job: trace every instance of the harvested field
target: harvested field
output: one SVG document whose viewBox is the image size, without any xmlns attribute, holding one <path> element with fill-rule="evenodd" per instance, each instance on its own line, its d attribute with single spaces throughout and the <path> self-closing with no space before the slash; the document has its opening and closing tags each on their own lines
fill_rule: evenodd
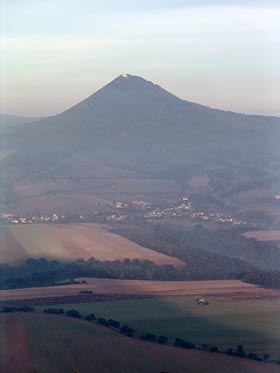
<svg viewBox="0 0 280 373">
<path fill-rule="evenodd" d="M 157 296 L 148 295 L 142 294 L 144 295 L 118 294 L 90 294 L 88 295 L 78 294 L 76 295 L 55 297 L 36 298 L 22 299 L 12 300 L 0 301 L 0 307 L 7 306 L 13 306 L 17 307 L 22 306 L 28 306 L 32 307 L 52 305 L 69 304 L 89 303 L 96 302 L 101 302 L 114 301 L 136 299 L 141 299 L 154 298 Z"/>
<path fill-rule="evenodd" d="M 188 181 L 188 184 L 193 187 L 207 187 L 209 183 L 210 180 L 208 176 L 206 175 L 194 175 L 196 176 L 192 176 Z"/>
<path fill-rule="evenodd" d="M 93 257 L 99 260 L 122 260 L 126 258 L 133 259 L 147 259 L 159 265 L 171 264 L 178 266 L 185 264 L 180 260 L 157 252 L 139 245 L 133 242 L 128 239 L 108 231 L 106 227 L 96 224 L 38 224 L 34 225 L 10 225 L 2 228 L 2 237 L 0 245 L 3 263 L 15 262 L 30 257 L 38 258 L 43 257 L 52 259 L 69 260 L 73 260 L 81 258 L 87 259 Z"/>
<path fill-rule="evenodd" d="M 268 210 L 272 213 L 279 215 L 280 212 L 279 207 L 279 202 L 275 198 L 275 193 L 279 193 L 279 188 L 274 186 L 280 184 L 275 184 L 269 189 L 257 189 L 242 191 L 238 193 L 233 194 L 227 198 L 230 202 L 243 208 Z"/>
<path fill-rule="evenodd" d="M 152 261 L 157 264 L 171 264 L 178 266 L 185 264 L 182 261 L 143 247 L 121 236 L 110 232 L 105 228 L 100 225 L 86 224 L 82 225 L 68 226 L 49 225 L 48 228 L 52 234 L 61 242 L 63 246 L 69 250 L 78 251 L 77 256 L 87 258 L 93 256 L 97 259 L 102 260 L 114 260 L 128 258 L 132 259 L 136 258 L 141 259 L 147 259 Z"/>
<path fill-rule="evenodd" d="M 94 194 L 99 195 L 108 195 L 121 193 L 122 194 L 137 194 L 141 195 L 150 194 L 171 194 L 180 195 L 182 191 L 179 184 L 175 181 L 170 180 L 150 179 L 131 179 L 123 180 L 119 179 L 121 180 L 117 180 L 106 187 L 98 187 L 94 190 Z"/>
<path fill-rule="evenodd" d="M 259 373 L 266 372 L 268 368 L 271 373 L 280 371 L 276 365 L 269 365 L 244 359 L 235 358 L 228 356 L 193 350 L 187 350 L 145 342 L 123 336 L 108 329 L 88 322 L 62 317 L 46 315 L 34 315 L 26 314 L 24 317 L 26 329 L 29 337 L 33 360 L 36 370 L 41 373 L 64 373 L 73 372 L 77 369 L 81 372 L 120 372 L 124 373 L 137 372 L 153 373 L 158 372 L 202 372 L 206 371 L 217 372 L 232 372 L 245 373 L 250 372 Z"/>
<path fill-rule="evenodd" d="M 0 314 L 0 372 L 7 373 L 21 372 L 22 373 L 35 373 L 35 371 L 31 354 L 29 347 L 29 343 L 28 339 L 21 315 L 17 314 Z"/>
<path fill-rule="evenodd" d="M 244 233 L 243 236 L 247 237 L 248 238 L 253 238 L 259 241 L 280 241 L 280 231 L 275 231 L 269 230 L 267 231 L 252 231 Z"/>
<path fill-rule="evenodd" d="M 276 299 L 280 297 L 280 291 L 269 289 L 265 289 L 253 284 L 244 283 L 238 280 L 202 281 L 156 281 L 134 280 L 122 280 L 106 279 L 86 278 L 87 284 L 66 285 L 45 287 L 6 290 L 0 290 L 0 301 L 10 301 L 22 299 L 47 298 L 52 297 L 78 296 L 80 291 L 85 290 L 92 291 L 94 295 L 99 294 L 131 295 L 174 296 L 211 296 L 217 299 L 221 298 L 224 301 L 230 302 L 234 301 L 247 300 Z"/>
<path fill-rule="evenodd" d="M 39 211 L 43 214 L 53 214 L 54 212 L 60 214 L 66 213 L 70 211 L 79 213 L 81 210 L 84 213 L 89 213 L 98 208 L 99 203 L 107 203 L 107 201 L 99 197 L 97 197 L 91 194 L 85 195 L 80 195 L 76 193 L 64 192 L 66 193 L 59 193 L 55 195 L 46 195 L 30 196 L 17 201 L 15 205 L 11 207 L 11 211 L 15 214 L 36 214 L 37 211 Z"/>
<path fill-rule="evenodd" d="M 0 263 L 4 263 L 19 262 L 27 258 L 28 254 L 24 247 L 16 240 L 12 234 L 9 229 L 8 229 L 4 226 L 0 226 Z"/>
</svg>

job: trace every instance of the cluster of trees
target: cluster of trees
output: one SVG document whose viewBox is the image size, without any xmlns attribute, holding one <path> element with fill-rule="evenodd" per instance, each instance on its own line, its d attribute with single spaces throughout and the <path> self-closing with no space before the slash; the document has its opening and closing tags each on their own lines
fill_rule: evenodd
<svg viewBox="0 0 280 373">
<path fill-rule="evenodd" d="M 258 241 L 254 239 L 248 239 L 241 234 L 247 229 L 241 226 L 235 227 L 225 227 L 221 226 L 220 230 L 207 229 L 207 225 L 199 224 L 190 227 L 186 226 L 178 225 L 177 226 L 158 222 L 153 224 L 144 223 L 138 224 L 128 223 L 116 226 L 114 231 L 144 246 L 171 256 L 178 257 L 186 263 L 186 267 L 181 270 L 188 279 L 222 279 L 239 278 L 246 272 L 252 272 L 258 270 L 259 267 L 269 270 L 277 270 L 280 265 L 280 251 L 274 243 Z"/>
<path fill-rule="evenodd" d="M 51 314 L 62 314 L 66 313 L 63 311 L 65 310 L 61 308 L 57 309 L 51 308 L 47 308 L 49 309 L 45 309 L 44 312 L 44 313 Z"/>
<path fill-rule="evenodd" d="M 274 272 L 253 272 L 245 274 L 242 279 L 245 282 L 254 284 L 269 288 L 280 289 L 280 274 L 279 270 Z"/>
<path fill-rule="evenodd" d="M 194 343 L 184 340 L 185 339 L 176 338 L 174 342 L 174 345 L 180 347 L 184 348 L 193 349 L 196 347 Z"/>
<path fill-rule="evenodd" d="M 65 312 L 63 308 L 56 309 L 54 308 L 49 308 L 44 310 L 44 313 L 50 314 L 61 315 L 67 315 L 65 316 L 81 319 L 82 317 L 82 316 L 79 311 L 78 311 L 74 309 L 68 310 Z"/>
<path fill-rule="evenodd" d="M 171 226 L 167 224 L 159 223 L 155 224 L 144 223 L 142 224 L 125 224 L 115 227 L 114 231 L 143 246 L 165 254 L 179 258 L 187 265 L 177 270 L 177 275 L 179 280 L 203 280 L 226 279 L 238 279 L 246 272 L 252 271 L 257 268 L 255 266 L 237 258 L 239 255 L 232 255 L 232 249 L 235 249 L 235 245 L 237 240 L 237 234 L 234 238 L 234 243 L 230 233 L 225 231 L 222 242 L 220 239 L 220 233 L 208 231 L 201 224 L 194 228 L 188 230 L 179 226 Z M 244 237 L 244 242 L 242 242 L 242 247 L 246 247 L 247 243 Z"/>
<path fill-rule="evenodd" d="M 74 309 L 70 309 L 72 310 L 67 310 L 66 312 L 66 316 L 80 319 L 82 318 L 82 316 L 79 311 L 78 311 Z"/>
<path fill-rule="evenodd" d="M 112 319 L 107 320 L 104 318 L 98 318 L 97 321 L 100 325 L 113 327 L 119 329 L 120 327 L 120 322 Z"/>
<path fill-rule="evenodd" d="M 67 315 L 65 316 L 81 319 L 83 319 L 87 321 L 95 321 L 99 323 L 100 325 L 110 327 L 117 329 L 121 329 L 121 325 L 119 321 L 112 319 L 111 318 L 107 320 L 104 318 L 96 318 L 95 314 L 91 313 L 85 316 L 81 315 L 79 311 L 74 309 L 71 309 L 66 311 L 62 308 L 48 308 L 44 310 L 44 313 L 50 314 L 63 315 Z"/>
<path fill-rule="evenodd" d="M 64 263 L 54 260 L 50 261 L 42 258 L 40 259 L 28 259 L 24 264 L 17 266 L 0 265 L 0 289 L 23 288 L 23 287 L 46 286 L 56 285 L 60 282 L 68 278 L 72 279 L 76 277 L 115 278 L 113 279 L 138 279 L 144 280 L 148 279 L 167 280 L 171 280 L 190 279 L 172 265 L 157 265 L 148 260 L 129 259 L 110 261 L 101 261 L 91 258 L 87 260 L 81 259 L 68 263 Z M 72 280 L 62 284 L 72 284 L 76 282 Z M 82 294 L 89 294 L 89 292 L 85 292 Z"/>
<path fill-rule="evenodd" d="M 158 336 L 155 335 L 151 333 L 146 333 L 145 335 L 141 336 L 141 340 L 151 341 L 156 342 L 160 344 L 164 344 L 168 341 L 168 337 L 162 335 Z"/>
<path fill-rule="evenodd" d="M 201 250 L 191 249 L 184 253 L 180 247 L 173 246 L 170 250 L 161 247 L 156 249 L 162 252 L 179 257 L 189 263 L 184 266 L 176 268 L 172 265 L 157 265 L 149 260 L 129 259 L 110 261 L 100 261 L 90 257 L 88 260 L 81 259 L 68 263 L 59 262 L 55 260 L 37 259 L 29 259 L 22 265 L 15 267 L 4 265 L 0 266 L 0 289 L 7 289 L 28 287 L 51 286 L 61 284 L 61 281 L 78 277 L 108 278 L 117 279 L 158 280 L 176 280 L 205 280 L 235 278 L 240 278 L 243 273 L 247 271 L 252 270 L 252 266 L 242 266 L 242 262 L 237 259 L 227 258 L 218 254 L 214 254 Z M 62 284 L 74 284 L 75 280 L 71 280 Z M 89 295 L 89 291 L 85 291 L 81 294 Z"/>
<path fill-rule="evenodd" d="M 254 353 L 250 353 L 246 354 L 243 345 L 237 345 L 237 349 L 234 352 L 232 348 L 227 348 L 229 349 L 225 352 L 231 355 L 242 357 L 245 357 L 251 359 L 251 360 L 266 361 L 270 358 L 270 355 L 268 353 L 264 353 L 262 358 L 258 356 L 258 355 Z"/>
<path fill-rule="evenodd" d="M 83 290 L 79 292 L 79 294 L 90 295 L 88 294 L 93 294 L 93 292 L 88 290 Z"/>
<path fill-rule="evenodd" d="M 90 314 L 85 317 L 86 322 L 87 321 L 95 321 L 96 319 L 95 314 L 93 313 Z"/>
<path fill-rule="evenodd" d="M 134 335 L 135 331 L 136 330 L 134 330 L 128 326 L 127 325 L 123 325 L 120 330 L 120 333 L 129 337 L 132 337 Z"/>
</svg>

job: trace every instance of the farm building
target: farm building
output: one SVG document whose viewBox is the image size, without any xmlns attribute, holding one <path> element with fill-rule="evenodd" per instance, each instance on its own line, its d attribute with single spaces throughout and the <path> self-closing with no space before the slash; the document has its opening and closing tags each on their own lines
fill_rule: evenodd
<svg viewBox="0 0 280 373">
<path fill-rule="evenodd" d="M 209 303 L 206 299 L 202 298 L 198 298 L 196 302 L 198 306 L 199 305 L 203 305 L 201 306 L 208 305 L 209 305 Z"/>
</svg>

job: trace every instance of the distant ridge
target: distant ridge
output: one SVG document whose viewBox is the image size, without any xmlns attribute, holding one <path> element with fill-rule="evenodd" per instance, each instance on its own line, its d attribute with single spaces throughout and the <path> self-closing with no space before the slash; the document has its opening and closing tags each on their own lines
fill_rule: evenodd
<svg viewBox="0 0 280 373">
<path fill-rule="evenodd" d="M 18 125 L 22 124 L 29 123 L 43 119 L 40 117 L 27 117 L 14 115 L 6 114 L 0 114 L 0 126 L 11 126 Z"/>
</svg>

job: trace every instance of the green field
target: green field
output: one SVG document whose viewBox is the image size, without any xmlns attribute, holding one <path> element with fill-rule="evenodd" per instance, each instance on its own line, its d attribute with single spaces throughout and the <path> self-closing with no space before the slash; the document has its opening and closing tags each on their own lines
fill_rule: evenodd
<svg viewBox="0 0 280 373">
<path fill-rule="evenodd" d="M 76 308 L 83 314 L 94 312 L 97 317 L 112 318 L 127 324 L 141 333 L 149 332 L 158 335 L 165 335 L 172 339 L 178 337 L 187 339 L 195 343 L 201 343 L 216 344 L 221 347 L 234 347 L 238 344 L 244 344 L 246 352 L 254 352 L 262 355 L 267 352 L 273 358 L 280 359 L 280 301 L 235 302 L 229 303 L 216 302 L 211 300 L 209 306 L 197 306 L 193 297 L 175 297 L 170 298 L 146 299 L 78 304 L 60 305 L 65 309 Z M 45 307 L 38 307 L 39 311 Z"/>
<path fill-rule="evenodd" d="M 36 315 L 24 314 L 23 320 L 26 330 L 33 362 L 36 372 L 45 373 L 53 372 L 62 373 L 74 372 L 77 368 L 79 372 L 103 373 L 112 372 L 132 373 L 179 372 L 230 372 L 247 373 L 254 372 L 259 373 L 266 372 L 268 368 L 273 373 L 278 371 L 278 366 L 222 355 L 194 350 L 187 350 L 145 342 L 123 336 L 107 328 L 101 327 L 96 324 L 60 316 L 46 315 Z"/>
</svg>

